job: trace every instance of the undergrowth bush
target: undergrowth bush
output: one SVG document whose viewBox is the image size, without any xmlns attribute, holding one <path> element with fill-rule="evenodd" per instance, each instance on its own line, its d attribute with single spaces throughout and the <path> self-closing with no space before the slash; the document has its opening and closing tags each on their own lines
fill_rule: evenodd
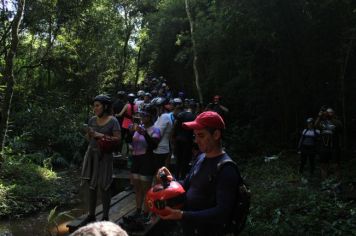
<svg viewBox="0 0 356 236">
<path fill-rule="evenodd" d="M 297 171 L 298 163 L 298 157 L 294 155 L 280 155 L 279 159 L 265 162 L 263 157 L 250 159 L 243 167 L 242 174 L 247 175 L 246 179 L 251 188 L 253 195 L 252 197 L 251 210 L 247 225 L 243 235 L 355 235 L 356 231 L 356 219 L 355 202 L 351 200 L 346 200 L 342 198 L 342 193 L 338 188 L 339 184 L 332 178 L 327 181 L 321 182 L 317 175 L 313 177 L 307 177 L 299 175 Z"/>
<path fill-rule="evenodd" d="M 20 157 L 16 156 L 8 156 L 2 165 L 0 175 L 0 218 L 5 217 L 15 217 L 28 214 L 49 207 L 47 206 L 63 204 L 65 199 L 60 192 L 61 188 L 61 178 L 54 172 L 48 169 L 32 163 L 22 162 Z"/>
<path fill-rule="evenodd" d="M 13 114 L 11 118 L 13 122 L 10 125 L 8 143 L 7 147 L 11 148 L 13 153 L 20 154 L 30 154 L 26 157 L 38 164 L 52 166 L 68 166 L 72 161 L 73 157 L 82 156 L 85 146 L 85 140 L 82 131 L 82 126 L 89 114 L 76 106 L 66 103 L 60 95 L 55 93 L 46 95 L 46 99 L 38 97 L 30 102 L 18 104 L 17 110 Z"/>
</svg>

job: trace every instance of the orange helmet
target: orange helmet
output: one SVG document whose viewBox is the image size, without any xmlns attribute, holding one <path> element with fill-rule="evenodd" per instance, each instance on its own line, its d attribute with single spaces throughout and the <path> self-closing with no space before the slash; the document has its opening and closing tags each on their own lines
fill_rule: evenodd
<svg viewBox="0 0 356 236">
<path fill-rule="evenodd" d="M 164 216 L 168 214 L 167 210 L 165 210 L 165 207 L 168 206 L 175 209 L 179 209 L 183 207 L 185 199 L 185 191 L 183 187 L 179 183 L 175 181 L 162 181 L 162 184 L 158 184 L 154 186 L 147 192 L 146 197 L 146 204 L 149 210 L 154 213 Z"/>
</svg>

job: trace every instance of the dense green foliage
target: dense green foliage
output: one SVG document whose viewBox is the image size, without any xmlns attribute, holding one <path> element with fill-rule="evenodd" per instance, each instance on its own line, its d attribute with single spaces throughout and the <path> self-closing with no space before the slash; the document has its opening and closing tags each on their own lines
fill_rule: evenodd
<svg viewBox="0 0 356 236">
<path fill-rule="evenodd" d="M 61 205 L 68 202 L 69 198 L 72 193 L 73 189 L 64 187 L 68 184 L 68 179 L 46 168 L 41 167 L 38 165 L 30 163 L 26 156 L 12 156 L 8 155 L 12 157 L 7 158 L 3 165 L 0 175 L 0 218 L 7 217 L 15 218 L 43 210 L 50 206 Z"/>
<path fill-rule="evenodd" d="M 194 20 L 198 59 L 198 67 L 205 104 L 216 94 L 223 95 L 223 103 L 231 110 L 228 114 L 225 147 L 237 157 L 244 157 L 249 162 L 245 166 L 254 194 L 252 211 L 247 231 L 255 235 L 262 235 L 266 232 L 282 235 L 295 234 L 355 234 L 355 205 L 338 197 L 331 197 L 314 183 L 303 183 L 295 172 L 295 160 L 281 158 L 277 162 L 265 164 L 256 159 L 246 158 L 261 153 L 278 153 L 282 149 L 295 148 L 297 138 L 306 117 L 316 116 L 321 105 L 328 104 L 334 108 L 344 124 L 344 147 L 348 152 L 356 142 L 356 92 L 355 42 L 356 36 L 356 2 L 351 0 L 296 0 L 292 1 L 280 0 L 190 0 L 191 12 Z M 6 144 L 5 160 L 0 170 L 0 217 L 15 212 L 23 214 L 60 202 L 58 178 L 54 172 L 47 170 L 53 167 L 67 167 L 73 163 L 80 163 L 86 145 L 82 133 L 81 126 L 91 114 L 91 98 L 100 92 L 114 95 L 118 89 L 138 88 L 137 83 L 146 77 L 163 75 L 175 93 L 184 90 L 189 97 L 197 97 L 192 66 L 193 58 L 191 38 L 184 0 L 28 0 L 19 33 L 20 39 L 14 62 L 14 93 L 9 120 L 9 128 Z M 9 51 L 11 39 L 11 24 L 17 8 L 4 6 L 6 1 L 1 1 L 0 7 L 0 105 L 4 104 L 5 89 L 8 85 L 4 77 L 5 58 Z M 326 182 L 324 187 L 329 188 L 333 183 Z M 352 168 L 344 171 L 353 173 Z"/>
<path fill-rule="evenodd" d="M 198 66 L 204 98 L 207 104 L 213 94 L 223 94 L 223 103 L 231 110 L 228 120 L 230 138 L 227 145 L 244 156 L 257 151 L 269 151 L 283 147 L 294 147 L 305 117 L 316 115 L 320 106 L 326 104 L 333 106 L 345 124 L 345 144 L 349 146 L 353 142 L 355 110 L 352 105 L 355 98 L 354 64 L 354 48 L 356 7 L 353 1 L 287 1 L 275 0 L 266 2 L 261 0 L 225 1 L 191 0 L 191 10 L 194 22 L 198 56 Z M 139 1 L 109 0 L 71 1 L 28 1 L 25 9 L 24 22 L 21 26 L 19 48 L 16 56 L 14 73 L 16 80 L 14 98 L 10 120 L 12 127 L 9 134 L 9 140 L 26 140 L 30 152 L 42 151 L 50 147 L 69 163 L 81 146 L 77 131 L 88 115 L 91 98 L 100 91 L 114 94 L 117 89 L 134 85 L 144 77 L 163 75 L 176 93 L 182 89 L 191 97 L 197 97 L 192 68 L 192 50 L 189 27 L 183 0 Z M 2 56 L 7 52 L 10 36 L 6 29 L 10 24 L 12 11 L 2 11 Z M 1 69 L 6 61 L 0 60 Z"/>
</svg>

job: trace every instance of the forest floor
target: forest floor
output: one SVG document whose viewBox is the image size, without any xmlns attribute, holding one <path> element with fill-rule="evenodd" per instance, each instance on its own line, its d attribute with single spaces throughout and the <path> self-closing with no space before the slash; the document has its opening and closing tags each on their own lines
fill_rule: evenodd
<svg viewBox="0 0 356 236">
<path fill-rule="evenodd" d="M 356 158 L 350 160 L 342 162 L 341 179 L 337 181 L 332 173 L 329 178 L 323 181 L 320 179 L 320 170 L 317 163 L 317 169 L 313 176 L 310 176 L 307 168 L 304 175 L 298 174 L 299 164 L 299 155 L 290 154 L 281 154 L 271 158 L 266 157 L 254 158 L 245 163 L 241 163 L 242 168 L 242 172 L 246 177 L 246 181 L 250 186 L 253 196 L 251 204 L 251 211 L 245 231 L 246 234 L 255 235 L 272 235 L 356 235 Z"/>
<path fill-rule="evenodd" d="M 298 174 L 299 162 L 299 155 L 288 153 L 267 158 L 265 157 L 256 157 L 246 160 L 239 161 L 240 170 L 251 190 L 252 194 L 250 213 L 247 224 L 241 235 L 326 235 L 356 235 L 356 159 L 342 162 L 342 177 L 341 181 L 337 181 L 332 175 L 326 181 L 321 181 L 318 167 L 313 177 L 308 175 L 308 168 L 305 175 Z M 166 222 L 162 221 L 149 235 L 181 235 L 181 230 L 180 226 L 171 222 Z"/>
<path fill-rule="evenodd" d="M 268 158 L 264 157 L 256 157 L 238 162 L 241 172 L 245 177 L 247 183 L 250 187 L 252 194 L 251 210 L 246 227 L 242 235 L 356 235 L 356 158 L 342 162 L 342 178 L 338 182 L 332 174 L 326 181 L 321 181 L 318 167 L 314 176 L 309 176 L 307 168 L 305 175 L 300 175 L 298 171 L 299 159 L 298 155 L 287 153 Z M 77 201 L 78 183 L 73 184 L 73 177 L 66 171 L 56 173 L 48 169 L 32 164 L 14 160 L 7 160 L 2 166 L 0 174 L 0 218 L 8 217 L 15 218 L 21 217 L 34 212 L 59 206 Z M 152 235 L 156 233 L 163 235 L 180 235 L 180 230 L 172 223 L 162 222 L 153 230 Z"/>
</svg>

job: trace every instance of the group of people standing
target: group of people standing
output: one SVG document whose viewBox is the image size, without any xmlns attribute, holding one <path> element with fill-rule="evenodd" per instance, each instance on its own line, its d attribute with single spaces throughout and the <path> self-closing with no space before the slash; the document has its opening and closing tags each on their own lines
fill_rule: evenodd
<svg viewBox="0 0 356 236">
<path fill-rule="evenodd" d="M 316 156 L 319 156 L 321 173 L 321 179 L 326 179 L 333 169 L 337 177 L 340 178 L 341 137 L 342 131 L 342 122 L 337 117 L 334 110 L 330 107 L 322 106 L 316 119 L 312 118 L 308 118 L 306 121 L 306 127 L 302 132 L 298 145 L 298 151 L 301 156 L 299 172 L 303 173 L 307 161 L 309 161 L 310 167 L 310 174 L 313 175 L 315 168 L 315 162 Z"/>
<path fill-rule="evenodd" d="M 84 225 L 90 222 L 96 221 L 95 214 L 97 191 L 101 190 L 103 209 L 103 220 L 109 220 L 109 212 L 111 195 L 110 186 L 112 182 L 113 154 L 117 151 L 122 152 L 124 142 L 127 146 L 126 154 L 131 156 L 132 160 L 131 171 L 131 180 L 136 196 L 136 212 L 132 217 L 147 222 L 149 218 L 149 212 L 144 203 L 145 195 L 154 182 L 154 177 L 159 169 L 165 166 L 170 167 L 174 176 L 178 179 L 184 179 L 191 167 L 192 161 L 201 154 L 200 147 L 194 143 L 193 129 L 184 128 L 183 123 L 192 122 L 204 111 L 194 99 L 185 98 L 185 94 L 180 92 L 174 97 L 167 84 L 154 82 L 155 87 L 150 93 L 140 90 L 136 93 L 128 93 L 124 91 L 118 91 L 114 103 L 108 95 L 99 95 L 94 98 L 93 108 L 94 116 L 88 121 L 87 136 L 89 143 L 84 159 L 81 178 L 89 183 L 89 214 L 82 224 Z M 205 110 L 215 110 L 223 116 L 229 110 L 220 104 L 221 96 L 214 96 L 212 103 L 207 106 Z M 103 151 L 101 143 L 103 138 L 117 145 L 116 150 Z M 175 167 L 170 162 L 173 156 L 176 161 Z M 157 95 L 154 93 L 158 89 Z"/>
</svg>

